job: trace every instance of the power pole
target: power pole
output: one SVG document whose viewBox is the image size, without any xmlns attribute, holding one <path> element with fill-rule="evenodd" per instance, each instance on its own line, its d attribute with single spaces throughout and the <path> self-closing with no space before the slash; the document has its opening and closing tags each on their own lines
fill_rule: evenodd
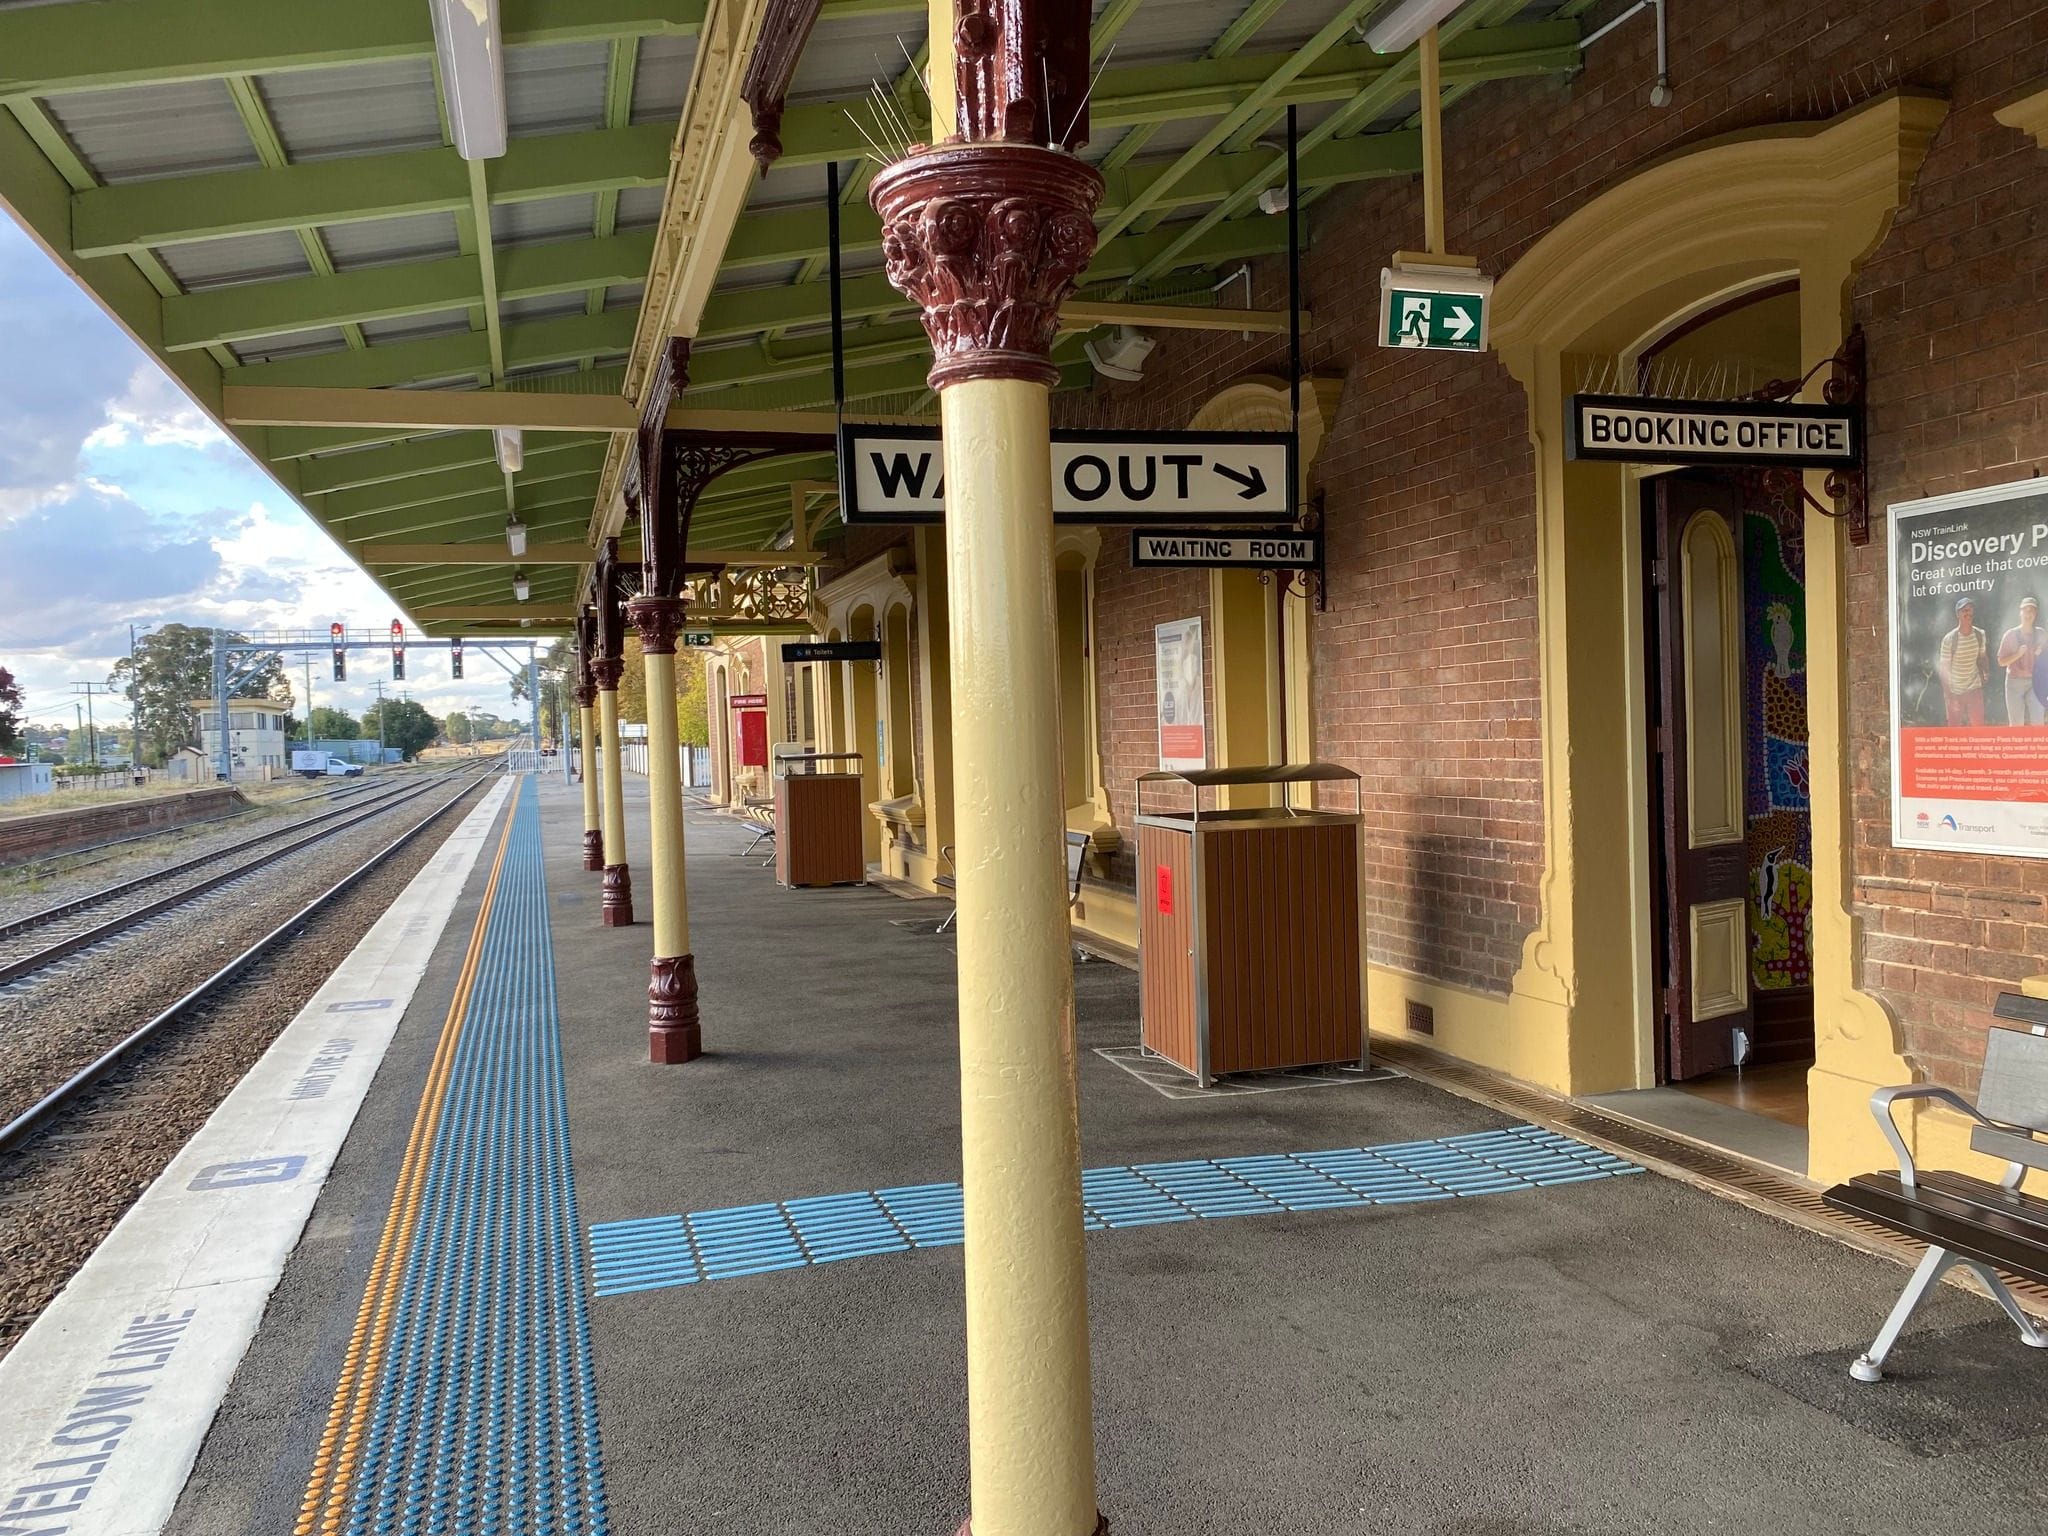
<svg viewBox="0 0 2048 1536">
<path fill-rule="evenodd" d="M 98 745 L 93 700 L 97 695 L 112 695 L 115 691 L 111 686 L 92 682 L 73 684 L 74 693 L 83 697 L 90 759 L 96 769 L 101 765 L 101 756 Z"/>
<path fill-rule="evenodd" d="M 306 689 L 306 749 L 311 750 L 314 744 L 313 723 L 311 718 L 313 710 L 313 686 L 311 680 L 311 660 L 312 654 L 309 650 L 304 657 Z"/>
<path fill-rule="evenodd" d="M 128 693 L 131 709 L 132 755 L 131 771 L 141 771 L 141 726 L 139 712 L 139 670 L 136 661 L 137 626 L 131 622 L 129 626 L 130 637 L 129 658 L 131 666 Z"/>
<path fill-rule="evenodd" d="M 377 679 L 374 683 L 377 700 L 380 754 L 380 766 L 383 761 L 385 749 L 385 736 L 384 687 L 382 679 Z"/>
<path fill-rule="evenodd" d="M 217 774 L 222 781 L 232 783 L 232 761 L 230 753 L 229 714 L 229 692 L 227 678 L 227 650 L 224 632 L 216 627 L 212 632 L 213 650 L 212 668 L 215 705 L 217 713 L 218 745 Z"/>
</svg>

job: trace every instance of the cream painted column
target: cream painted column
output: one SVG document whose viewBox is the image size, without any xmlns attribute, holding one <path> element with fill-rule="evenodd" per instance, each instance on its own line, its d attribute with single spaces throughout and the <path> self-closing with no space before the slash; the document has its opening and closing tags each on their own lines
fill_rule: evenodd
<svg viewBox="0 0 2048 1536">
<path fill-rule="evenodd" d="M 584 819 L 583 850 L 583 869 L 592 872 L 601 871 L 604 864 L 602 825 L 596 747 L 596 729 L 595 688 L 585 667 L 576 686 L 576 698 L 579 714 L 581 756 L 580 760 Z"/>
<path fill-rule="evenodd" d="M 684 828 L 675 679 L 675 651 L 686 609 L 683 599 L 643 596 L 632 601 L 627 611 L 640 636 L 646 677 L 648 774 L 652 850 L 650 864 L 654 939 L 649 988 L 649 1054 L 655 1064 L 678 1064 L 695 1059 L 702 1051 L 697 987 L 688 929 Z"/>
<path fill-rule="evenodd" d="M 1070 144 L 1086 138 L 1088 0 L 1022 0 L 962 16 L 957 4 L 932 8 L 934 139 L 959 134 L 877 172 L 870 197 L 883 221 L 888 279 L 921 307 L 937 358 L 928 380 L 940 396 L 947 490 L 946 537 L 958 925 L 967 1359 L 973 1536 L 1085 1536 L 1105 1529 L 1096 1502 L 1069 922 L 1065 894 L 1048 393 L 1058 374 L 1048 358 L 1061 302 L 1091 254 L 1102 177 L 1077 156 L 1046 147 L 1048 123 L 1071 124 Z"/>
<path fill-rule="evenodd" d="M 626 862 L 620 740 L 618 728 L 617 690 L 623 667 L 622 656 L 598 656 L 592 663 L 597 689 L 602 775 L 602 811 L 601 820 L 603 855 L 602 922 L 606 927 L 627 926 L 634 922 L 630 873 Z"/>
</svg>

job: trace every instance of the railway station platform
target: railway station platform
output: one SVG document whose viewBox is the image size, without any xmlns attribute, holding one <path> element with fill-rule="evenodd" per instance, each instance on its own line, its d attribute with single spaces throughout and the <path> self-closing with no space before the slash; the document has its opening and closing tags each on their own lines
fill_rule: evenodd
<svg viewBox="0 0 2048 1536">
<path fill-rule="evenodd" d="M 950 1532 L 968 1507 L 953 936 L 934 933 L 946 908 L 871 887 L 789 892 L 745 848 L 753 829 L 699 804 L 686 819 L 706 1055 L 681 1067 L 646 1062 L 646 929 L 600 927 L 598 877 L 581 870 L 581 797 L 550 775 L 512 779 L 462 829 L 0 1369 L 0 1532 L 348 1533 Z M 1920 1310 L 1881 1387 L 1846 1378 L 1903 1280 L 1898 1266 L 1393 1070 L 1243 1083 L 1206 1093 L 1135 1069 L 1137 976 L 1097 960 L 1075 967 L 1101 1507 L 1115 1533 L 2040 1530 L 2048 1465 L 2048 1393 L 1989 1302 L 1951 1287 Z M 627 786 L 632 847 L 645 848 L 645 798 Z"/>
</svg>

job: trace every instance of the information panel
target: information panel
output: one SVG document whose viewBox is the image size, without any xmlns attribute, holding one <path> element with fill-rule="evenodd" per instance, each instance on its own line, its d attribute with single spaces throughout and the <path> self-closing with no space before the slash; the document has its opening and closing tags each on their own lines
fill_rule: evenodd
<svg viewBox="0 0 2048 1536">
<path fill-rule="evenodd" d="M 1889 508 L 1891 717 L 1893 741 L 1893 839 L 1897 846 L 2048 857 L 2048 633 L 2040 606 L 2048 599 L 2048 489 L 2033 480 L 1893 505 Z"/>
<path fill-rule="evenodd" d="M 1160 770 L 1188 771 L 1207 767 L 1202 624 L 1198 616 L 1155 626 L 1158 751 Z"/>
</svg>

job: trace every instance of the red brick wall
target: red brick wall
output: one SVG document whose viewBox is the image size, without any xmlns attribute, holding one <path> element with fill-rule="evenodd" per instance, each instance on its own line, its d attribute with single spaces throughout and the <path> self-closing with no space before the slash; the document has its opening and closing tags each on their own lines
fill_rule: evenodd
<svg viewBox="0 0 2048 1536">
<path fill-rule="evenodd" d="M 1885 507 L 1888 503 L 2029 478 L 2048 470 L 2048 285 L 2048 151 L 1992 118 L 1993 109 L 2048 82 L 2048 13 L 2037 5 L 1926 7 L 1949 15 L 1937 36 L 1954 54 L 1922 65 L 1907 77 L 1941 85 L 1952 106 L 1905 208 L 1856 288 L 1856 313 L 1869 338 L 1872 541 L 1850 558 L 1850 748 L 1855 764 L 1854 899 L 1865 928 L 1862 981 L 1897 1014 L 1909 1055 L 1937 1081 L 1973 1088 L 1995 993 L 2048 968 L 2048 863 L 2026 859 L 1896 850 L 1892 845 Z"/>
<path fill-rule="evenodd" d="M 1492 358 L 1408 357 L 1376 346 L 1377 270 L 1391 251 L 1420 244 L 1419 190 L 1407 180 L 1344 188 L 1309 209 L 1307 366 L 1346 381 L 1337 421 L 1315 478 L 1328 499 L 1330 609 L 1314 621 L 1318 751 L 1367 777 L 1371 952 L 1382 964 L 1497 991 L 1506 988 L 1537 913 L 1541 858 L 1533 508 L 1524 398 Z M 1905 213 L 1858 287 L 1858 313 L 1871 327 L 1873 503 L 2029 474 L 2048 452 L 2040 409 L 2048 315 L 2034 291 L 2048 258 L 2048 159 L 1987 112 L 2048 72 L 2048 5 L 2022 0 L 1785 5 L 1776 0 L 1671 7 L 1672 107 L 1649 107 L 1655 31 L 1645 15 L 1595 46 L 1577 79 L 1491 83 L 1446 116 L 1450 244 L 1498 274 L 1560 219 L 1656 158 L 1745 127 L 1828 118 L 1893 81 L 1939 91 L 1956 103 Z M 1980 1044 L 1992 982 L 2048 967 L 2048 869 L 2021 861 L 1900 854 L 1889 848 L 1885 689 L 1862 685 L 1851 721 L 1858 784 L 1857 899 L 1873 933 L 1864 972 L 1901 1015 L 1909 1049 L 1957 1081 Z M 1105 767 L 1120 825 L 1127 825 L 1131 778 L 1153 762 L 1151 624 L 1201 610 L 1204 578 L 1128 571 L 1120 532 L 1107 532 L 1098 578 L 1097 644 Z M 1285 366 L 1284 342 L 1202 333 L 1164 333 L 1139 386 L 1107 384 L 1057 402 L 1057 420 L 1072 425 L 1182 426 L 1216 389 Z M 1860 668 L 1882 668 L 1882 541 L 1852 561 L 1852 648 Z M 1284 304 L 1284 270 L 1273 260 L 1258 263 L 1255 303 Z M 1608 2 L 1583 18 L 1590 29 L 1622 8 Z"/>
</svg>

